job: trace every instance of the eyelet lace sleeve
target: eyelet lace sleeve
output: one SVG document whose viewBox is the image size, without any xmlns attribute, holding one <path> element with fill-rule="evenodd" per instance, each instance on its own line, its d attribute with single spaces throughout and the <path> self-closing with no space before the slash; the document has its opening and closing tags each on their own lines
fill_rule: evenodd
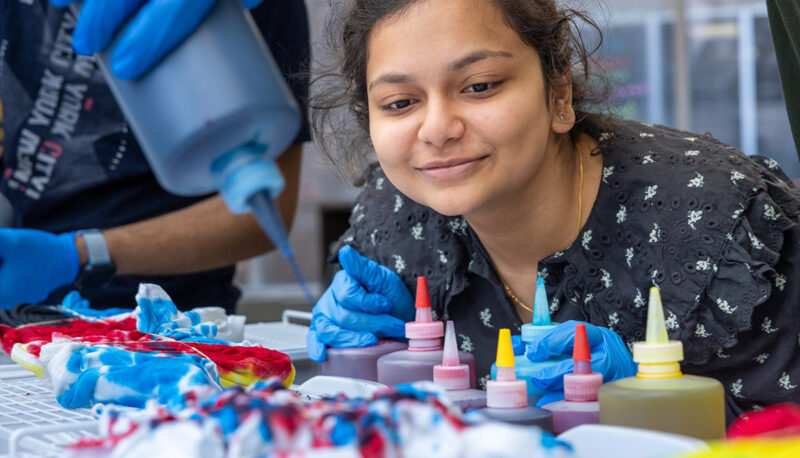
<svg viewBox="0 0 800 458">
<path fill-rule="evenodd" d="M 717 259 L 710 267 L 714 271 L 708 276 L 706 287 L 682 318 L 679 338 L 684 342 L 685 362 L 694 365 L 706 364 L 716 352 L 733 347 L 738 342 L 740 333 L 756 328 L 776 329 L 777 324 L 763 321 L 754 323 L 754 311 L 771 297 L 776 289 L 783 290 L 787 279 L 779 270 L 778 265 L 787 252 L 794 252 L 797 259 L 797 247 L 784 247 L 787 236 L 797 245 L 798 227 L 798 190 L 780 179 L 777 175 L 766 169 L 762 169 L 743 204 L 731 217 L 735 220 Z M 783 308 L 793 306 L 800 309 L 800 304 L 782 304 Z"/>
</svg>

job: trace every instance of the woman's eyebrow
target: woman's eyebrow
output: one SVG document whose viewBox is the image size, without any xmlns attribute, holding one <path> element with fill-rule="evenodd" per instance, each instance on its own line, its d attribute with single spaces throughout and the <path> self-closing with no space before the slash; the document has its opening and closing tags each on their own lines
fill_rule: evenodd
<svg viewBox="0 0 800 458">
<path fill-rule="evenodd" d="M 411 81 L 411 77 L 409 75 L 396 73 L 387 73 L 378 77 L 371 82 L 368 87 L 368 91 L 372 89 L 375 85 L 380 84 L 386 83 L 391 84 L 403 84 L 407 83 Z"/>
<path fill-rule="evenodd" d="M 476 62 L 489 58 L 514 58 L 513 54 L 507 51 L 477 50 L 449 64 L 448 69 L 451 73 L 459 71 Z M 412 78 L 410 75 L 398 73 L 385 73 L 374 79 L 368 86 L 368 91 L 372 90 L 374 86 L 385 83 L 390 84 L 405 84 L 411 82 Z"/>
<path fill-rule="evenodd" d="M 461 70 L 474 63 L 484 59 L 497 57 L 504 58 L 513 58 L 513 54 L 506 51 L 478 50 L 467 55 L 455 61 L 448 66 L 449 72 L 455 72 Z"/>
</svg>

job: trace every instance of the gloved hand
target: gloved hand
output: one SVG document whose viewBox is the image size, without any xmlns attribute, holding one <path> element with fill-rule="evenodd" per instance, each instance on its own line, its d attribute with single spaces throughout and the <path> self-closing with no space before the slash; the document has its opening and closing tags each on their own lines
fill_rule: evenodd
<svg viewBox="0 0 800 458">
<path fill-rule="evenodd" d="M 522 340 L 521 335 L 511 335 L 512 349 L 514 356 L 520 356 L 525 354 L 526 350 L 525 342 Z"/>
<path fill-rule="evenodd" d="M 528 346 L 526 350 L 526 357 L 530 360 L 536 362 L 544 361 L 556 356 L 564 355 L 568 358 L 555 365 L 545 368 L 534 374 L 531 378 L 534 385 L 547 392 L 537 403 L 537 407 L 564 399 L 563 384 L 563 375 L 573 371 L 574 364 L 572 357 L 575 328 L 578 321 L 571 320 L 560 324 L 548 333 L 537 337 Z M 591 351 L 591 359 L 592 371 L 602 374 L 604 382 L 608 382 L 635 375 L 637 368 L 627 347 L 616 333 L 607 328 L 585 323 L 588 341 Z"/>
<path fill-rule="evenodd" d="M 326 345 L 337 348 L 370 346 L 377 344 L 378 337 L 403 337 L 405 332 L 405 322 L 413 320 L 415 312 L 413 297 L 397 274 L 385 267 L 360 255 L 354 248 L 346 245 L 339 250 L 338 257 L 342 268 L 335 276 L 331 284 L 314 307 L 311 326 L 307 336 L 308 354 L 313 361 L 322 362 L 327 359 Z"/>
<path fill-rule="evenodd" d="M 57 235 L 37 230 L 0 228 L 0 308 L 11 308 L 23 302 L 35 303 L 43 300 L 56 288 L 74 281 L 80 269 L 78 252 L 74 242 L 75 233 L 66 233 Z"/>
<path fill-rule="evenodd" d="M 127 28 L 113 52 L 111 62 L 111 70 L 118 77 L 125 80 L 137 78 L 193 32 L 213 6 L 216 0 L 84 0 L 78 21 L 73 32 L 72 45 L 77 54 L 90 55 L 102 51 L 109 45 L 117 30 L 132 14 L 138 12 Z M 78 0 L 49 0 L 56 6 L 64 7 Z M 258 5 L 262 0 L 241 0 L 245 7 L 249 9 Z"/>
</svg>

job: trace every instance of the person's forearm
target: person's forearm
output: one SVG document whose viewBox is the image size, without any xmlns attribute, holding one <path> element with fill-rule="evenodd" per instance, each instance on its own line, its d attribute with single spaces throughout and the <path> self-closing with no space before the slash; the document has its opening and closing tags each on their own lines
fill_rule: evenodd
<svg viewBox="0 0 800 458">
<path fill-rule="evenodd" d="M 230 265 L 236 262 L 271 250 L 273 245 L 250 214 L 237 215 L 230 212 L 221 197 L 215 196 L 188 207 L 151 219 L 103 231 L 118 275 L 162 275 L 179 274 L 203 271 Z M 291 147 L 276 161 L 286 181 L 286 187 L 276 200 L 287 230 L 291 227 L 297 203 L 302 147 L 298 144 Z M 87 252 L 82 238 L 76 237 L 81 266 L 87 263 Z"/>
</svg>

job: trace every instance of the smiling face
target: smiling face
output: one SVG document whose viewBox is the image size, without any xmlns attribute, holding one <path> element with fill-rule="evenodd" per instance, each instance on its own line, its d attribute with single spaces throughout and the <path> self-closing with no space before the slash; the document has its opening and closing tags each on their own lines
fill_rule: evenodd
<svg viewBox="0 0 800 458">
<path fill-rule="evenodd" d="M 408 197 L 445 215 L 470 215 L 507 205 L 537 188 L 535 184 L 547 171 L 564 142 L 563 136 L 573 125 L 574 116 L 569 101 L 569 89 L 548 95 L 538 53 L 523 42 L 515 32 L 504 23 L 502 15 L 489 0 L 421 0 L 400 14 L 377 22 L 368 39 L 367 78 L 370 136 L 381 166 L 392 183 Z"/>
</svg>

